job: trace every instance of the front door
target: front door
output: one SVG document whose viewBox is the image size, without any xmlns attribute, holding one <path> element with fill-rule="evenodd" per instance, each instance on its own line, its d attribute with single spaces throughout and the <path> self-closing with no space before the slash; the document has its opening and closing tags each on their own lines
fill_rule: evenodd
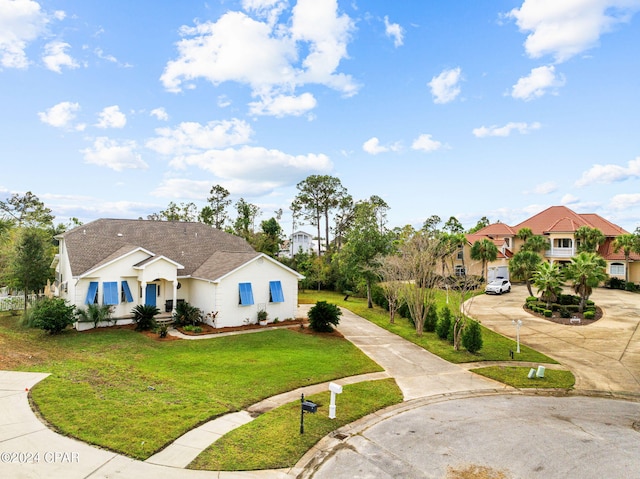
<svg viewBox="0 0 640 479">
<path fill-rule="evenodd" d="M 156 306 L 157 290 L 157 285 L 155 284 L 149 284 L 146 286 L 145 297 L 145 304 L 148 306 Z"/>
</svg>

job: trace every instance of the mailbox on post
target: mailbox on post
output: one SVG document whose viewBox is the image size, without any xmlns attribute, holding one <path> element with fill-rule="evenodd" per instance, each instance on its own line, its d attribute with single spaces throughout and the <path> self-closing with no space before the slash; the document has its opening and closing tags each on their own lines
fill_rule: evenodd
<svg viewBox="0 0 640 479">
<path fill-rule="evenodd" d="M 300 434 L 304 434 L 304 412 L 314 413 L 318 412 L 317 411 L 317 404 L 310 401 L 306 401 L 304 398 L 304 393 L 301 396 L 301 409 L 300 430 Z"/>
<path fill-rule="evenodd" d="M 310 401 L 304 400 L 303 399 L 302 406 L 302 410 L 305 412 L 316 413 L 317 411 L 317 404 Z"/>
<path fill-rule="evenodd" d="M 342 386 L 338 384 L 331 382 L 329 385 L 329 389 L 331 393 L 330 399 L 329 416 L 332 419 L 336 417 L 336 394 L 342 394 Z"/>
</svg>

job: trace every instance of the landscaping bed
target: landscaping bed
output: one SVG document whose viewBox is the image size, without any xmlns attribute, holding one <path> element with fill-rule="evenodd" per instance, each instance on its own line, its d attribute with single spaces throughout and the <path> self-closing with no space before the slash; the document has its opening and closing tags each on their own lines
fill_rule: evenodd
<svg viewBox="0 0 640 479">
<path fill-rule="evenodd" d="M 289 328 L 307 324 L 307 320 L 302 318 L 295 319 L 290 319 L 282 321 L 268 323 L 264 326 L 259 324 L 252 324 L 230 327 L 225 327 L 215 328 L 207 323 L 202 323 L 197 326 L 201 328 L 201 331 L 193 331 L 181 326 L 182 327 L 175 328 L 180 332 L 186 335 L 199 336 L 197 335 L 217 334 L 238 331 L 243 331 L 268 328 L 277 327 L 285 327 Z"/>
<path fill-rule="evenodd" d="M 522 308 L 531 315 L 559 324 L 576 326 L 592 324 L 602 318 L 604 312 L 592 301 L 587 299 L 583 312 L 579 312 L 580 296 L 569 294 L 558 294 L 555 302 L 549 305 L 547 302 L 533 296 L 527 298 Z"/>
<path fill-rule="evenodd" d="M 596 307 L 594 317 L 591 319 L 584 319 L 584 313 L 574 312 L 571 317 L 579 318 L 581 322 L 571 322 L 571 318 L 562 318 L 559 311 L 552 311 L 552 316 L 547 318 L 544 314 L 535 312 L 525 307 L 522 308 L 529 314 L 533 316 L 553 322 L 559 324 L 575 326 L 585 326 L 593 323 L 602 318 L 603 312 L 600 307 Z"/>
</svg>

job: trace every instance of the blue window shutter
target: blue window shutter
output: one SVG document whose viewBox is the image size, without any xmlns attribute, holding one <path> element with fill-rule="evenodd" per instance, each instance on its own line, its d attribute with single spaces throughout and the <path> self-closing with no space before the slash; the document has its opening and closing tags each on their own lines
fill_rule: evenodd
<svg viewBox="0 0 640 479">
<path fill-rule="evenodd" d="M 281 281 L 270 281 L 269 285 L 270 289 L 271 302 L 284 302 L 284 297 L 282 288 Z"/>
<path fill-rule="evenodd" d="M 103 282 L 103 305 L 116 305 L 119 303 L 118 292 L 118 286 L 117 282 Z"/>
<path fill-rule="evenodd" d="M 88 292 L 86 297 L 85 304 L 92 304 L 96 302 L 96 298 L 98 289 L 98 282 L 90 282 Z"/>
<path fill-rule="evenodd" d="M 120 283 L 122 284 L 122 288 L 126 302 L 133 302 L 133 299 L 131 291 L 126 280 L 124 280 Z"/>
<path fill-rule="evenodd" d="M 239 283 L 240 304 L 245 306 L 254 304 L 254 302 L 251 283 Z"/>
</svg>

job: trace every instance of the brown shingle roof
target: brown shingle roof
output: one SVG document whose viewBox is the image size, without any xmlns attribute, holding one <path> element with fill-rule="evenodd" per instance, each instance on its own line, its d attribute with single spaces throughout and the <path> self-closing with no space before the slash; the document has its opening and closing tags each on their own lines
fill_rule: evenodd
<svg viewBox="0 0 640 479">
<path fill-rule="evenodd" d="M 141 247 L 155 255 L 162 255 L 184 266 L 179 272 L 179 276 L 192 276 L 197 269 L 214 274 L 225 273 L 224 268 L 229 267 L 235 270 L 236 258 L 249 258 L 259 255 L 244 239 L 224 232 L 201 223 L 139 220 L 99 219 L 59 235 L 63 238 L 68 254 L 73 276 L 79 276 L 114 259 Z M 211 267 L 210 262 L 214 254 L 221 265 L 216 268 Z M 211 277 L 199 275 L 206 279 L 215 279 L 219 276 Z"/>
</svg>

